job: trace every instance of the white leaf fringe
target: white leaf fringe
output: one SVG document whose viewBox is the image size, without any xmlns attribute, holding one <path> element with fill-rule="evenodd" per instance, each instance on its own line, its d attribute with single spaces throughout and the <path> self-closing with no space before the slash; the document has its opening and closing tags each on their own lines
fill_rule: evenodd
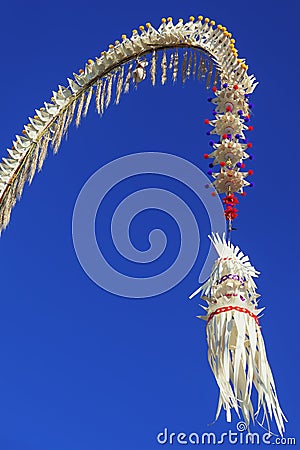
<svg viewBox="0 0 300 450">
<path fill-rule="evenodd" d="M 240 412 L 248 427 L 251 420 L 258 419 L 261 409 L 263 413 L 262 425 L 265 420 L 270 431 L 270 421 L 273 416 L 279 432 L 282 436 L 285 429 L 284 424 L 286 420 L 278 401 L 274 380 L 267 358 L 265 347 L 259 324 L 259 315 L 262 309 L 257 309 L 257 301 L 256 286 L 252 278 L 257 277 L 258 273 L 250 263 L 249 258 L 242 253 L 238 247 L 226 241 L 224 235 L 221 239 L 218 234 L 213 234 L 210 238 L 219 256 L 213 267 L 211 276 L 205 284 L 194 292 L 190 297 L 191 298 L 200 293 L 204 294 L 203 299 L 207 302 L 206 315 L 198 317 L 207 321 L 208 360 L 220 390 L 220 396 L 216 416 L 217 420 L 222 406 L 226 412 L 226 420 L 231 422 L 231 409 L 235 410 L 240 418 Z M 253 385 L 258 393 L 257 410 L 254 414 L 251 397 Z"/>
<path fill-rule="evenodd" d="M 192 66 L 193 60 L 193 55 L 192 51 L 190 51 L 189 60 L 188 59 L 188 64 L 186 72 L 186 77 L 189 78 L 190 78 Z"/>
<path fill-rule="evenodd" d="M 84 108 L 83 115 L 85 117 L 86 117 L 92 97 L 94 89 L 94 88 L 92 85 L 89 89 L 87 96 L 87 97 Z"/>
<path fill-rule="evenodd" d="M 38 171 L 41 171 L 43 165 L 46 157 L 47 155 L 48 147 L 50 140 L 50 132 L 48 131 L 44 136 L 42 139 L 41 146 L 41 148 L 39 156 L 38 167 Z"/>
<path fill-rule="evenodd" d="M 105 110 L 105 97 L 106 99 L 107 89 L 108 81 L 109 80 L 105 79 L 103 84 L 101 92 L 100 105 L 100 115 L 102 116 Z"/>
<path fill-rule="evenodd" d="M 28 177 L 29 184 L 31 184 L 36 171 L 38 160 L 39 156 L 40 144 L 37 145 L 36 144 L 32 151 L 30 164 L 29 173 L 29 179 Z"/>
<path fill-rule="evenodd" d="M 105 103 L 105 108 L 107 109 L 109 107 L 111 100 L 112 92 L 113 78 L 113 74 L 109 74 L 107 87 L 107 91 Z"/>
<path fill-rule="evenodd" d="M 103 83 L 103 79 L 101 78 L 102 79 L 98 80 L 96 91 L 95 104 L 96 102 L 96 108 L 99 115 L 101 114 L 101 104 L 100 102 L 102 89 Z"/>
<path fill-rule="evenodd" d="M 117 84 L 116 91 L 116 98 L 115 102 L 118 106 L 120 99 L 120 95 L 121 97 L 123 87 L 124 71 L 124 66 L 122 66 L 119 72 Z"/>
<path fill-rule="evenodd" d="M 76 127 L 79 127 L 81 120 L 81 118 L 85 101 L 85 99 L 86 95 L 84 91 L 81 95 L 81 97 L 78 106 L 76 119 L 75 121 Z"/>
<path fill-rule="evenodd" d="M 215 73 L 215 74 L 213 82 L 213 86 L 216 86 L 218 82 L 220 74 L 218 70 L 216 68 Z"/>
<path fill-rule="evenodd" d="M 64 128 L 63 133 L 64 136 L 68 131 L 68 129 L 71 124 L 73 120 L 77 104 L 76 99 L 69 107 L 67 111 L 67 117 Z"/>
<path fill-rule="evenodd" d="M 0 218 L 3 224 L 3 228 L 4 230 L 7 226 L 10 220 L 11 211 L 13 206 L 12 192 L 11 188 L 6 195 L 5 203 L 2 203 L 0 211 Z"/>
<path fill-rule="evenodd" d="M 197 71 L 197 53 L 198 52 L 194 51 L 193 56 L 193 79 L 197 78 L 196 77 Z"/>
<path fill-rule="evenodd" d="M 173 76 L 173 82 L 174 84 L 177 80 L 178 70 L 179 63 L 179 59 L 178 50 L 175 51 L 174 59 Z"/>
<path fill-rule="evenodd" d="M 209 63 L 209 69 L 206 81 L 206 89 L 209 89 L 213 71 L 213 63 L 211 60 Z"/>
<path fill-rule="evenodd" d="M 27 178 L 26 179 L 26 174 L 24 168 L 25 167 L 22 167 L 14 182 L 15 186 L 15 195 L 17 199 L 19 199 L 21 198 L 25 183 Z"/>
<path fill-rule="evenodd" d="M 187 52 L 184 52 L 182 67 L 182 83 L 185 83 L 186 79 L 187 63 Z"/>
<path fill-rule="evenodd" d="M 128 68 L 128 70 L 125 81 L 124 86 L 124 93 L 128 93 L 129 91 L 131 78 L 132 76 L 132 72 L 133 64 L 131 63 Z"/>
<path fill-rule="evenodd" d="M 151 66 L 150 73 L 152 86 L 154 86 L 156 82 L 156 71 L 157 55 L 156 51 L 153 51 L 152 54 L 151 62 Z"/>
<path fill-rule="evenodd" d="M 57 153 L 61 144 L 62 138 L 64 133 L 66 118 L 67 120 L 68 110 L 66 109 L 61 116 L 60 116 L 58 120 L 56 129 L 52 139 L 52 145 L 54 153 L 55 154 Z"/>
<path fill-rule="evenodd" d="M 164 85 L 167 79 L 167 60 L 166 51 L 164 51 L 163 54 L 161 65 L 162 70 L 161 83 L 163 85 Z"/>
<path fill-rule="evenodd" d="M 171 53 L 170 57 L 170 61 L 168 67 L 169 70 L 172 70 L 174 62 L 174 53 Z"/>
</svg>

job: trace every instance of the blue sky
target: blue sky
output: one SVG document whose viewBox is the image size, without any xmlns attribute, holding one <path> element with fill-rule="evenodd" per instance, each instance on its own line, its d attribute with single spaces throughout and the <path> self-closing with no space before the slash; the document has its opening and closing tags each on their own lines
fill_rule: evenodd
<svg viewBox="0 0 300 450">
<path fill-rule="evenodd" d="M 118 297 L 103 290 L 91 281 L 80 267 L 73 247 L 71 229 L 73 208 L 82 186 L 97 169 L 119 157 L 145 151 L 167 152 L 184 158 L 206 171 L 208 166 L 202 155 L 209 150 L 203 119 L 211 116 L 211 107 L 206 101 L 208 94 L 203 85 L 190 81 L 184 85 L 151 87 L 147 81 L 128 96 L 123 96 L 118 107 L 112 106 L 100 121 L 93 107 L 79 129 L 72 128 L 58 155 L 49 155 L 41 174 L 37 175 L 14 210 L 11 223 L 0 239 L 2 282 L 0 325 L 0 445 L 2 450 L 146 450 L 160 448 L 154 437 L 166 427 L 173 432 L 226 432 L 230 426 L 222 418 L 213 425 L 218 395 L 216 384 L 207 362 L 204 323 L 195 318 L 199 311 L 197 300 L 188 302 L 188 296 L 198 285 L 197 280 L 208 246 L 209 222 L 203 206 L 189 189 L 157 176 L 136 177 L 114 191 L 96 219 L 99 240 L 120 270 L 143 276 L 141 268 L 128 263 L 113 252 L 109 235 L 109 220 L 115 207 L 128 192 L 153 185 L 167 188 L 183 197 L 195 214 L 203 243 L 196 264 L 184 280 L 170 291 L 150 299 L 135 300 Z M 296 85 L 299 76 L 297 39 L 299 8 L 295 2 L 254 1 L 243 4 L 239 1 L 189 2 L 167 1 L 137 2 L 75 2 L 55 0 L 51 2 L 6 2 L 1 9 L 1 138 L 2 156 L 24 124 L 60 84 L 117 38 L 149 20 L 158 26 L 162 17 L 171 15 L 176 19 L 202 14 L 228 27 L 236 39 L 239 53 L 247 59 L 250 72 L 255 74 L 260 83 L 252 98 L 254 104 L 253 161 L 255 188 L 242 200 L 234 238 L 262 274 L 258 286 L 266 311 L 262 320 L 263 332 L 281 403 L 288 418 L 287 436 L 297 436 L 299 420 L 299 376 L 298 325 L 299 229 L 297 166 L 299 160 L 296 145 L 298 135 Z M 131 233 L 134 244 L 141 250 L 147 248 L 148 235 L 152 228 L 162 227 L 169 236 L 170 244 L 158 265 L 146 269 L 144 276 L 150 276 L 173 262 L 179 243 L 178 230 L 172 219 L 162 212 L 147 211 L 132 223 Z"/>
</svg>

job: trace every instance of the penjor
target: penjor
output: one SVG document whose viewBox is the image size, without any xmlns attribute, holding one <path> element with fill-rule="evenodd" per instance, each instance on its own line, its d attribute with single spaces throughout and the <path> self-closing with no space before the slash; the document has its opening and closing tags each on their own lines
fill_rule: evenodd
<svg viewBox="0 0 300 450">
<path fill-rule="evenodd" d="M 122 93 L 126 93 L 149 77 L 153 86 L 160 80 L 162 85 L 167 85 L 166 80 L 174 82 L 181 79 L 183 84 L 190 78 L 204 81 L 207 89 L 211 87 L 214 97 L 207 99 L 214 105 L 213 118 L 203 121 L 213 128 L 206 133 L 218 139 L 209 141 L 212 151 L 203 155 L 205 159 L 212 158 L 208 174 L 214 178 L 212 185 L 223 198 L 229 234 L 232 229 L 232 222 L 237 216 L 238 195 L 245 196 L 244 188 L 255 186 L 245 178 L 253 175 L 253 169 L 245 170 L 245 161 L 252 161 L 253 155 L 247 153 L 252 147 L 245 134 L 254 130 L 250 123 L 253 104 L 248 100 L 257 85 L 254 75 L 249 75 L 245 59 L 239 57 L 232 34 L 222 25 L 208 18 L 190 16 L 187 22 L 180 18 L 176 24 L 171 17 L 162 18 L 161 24 L 157 29 L 149 22 L 132 31 L 131 38 L 124 34 L 97 57 L 86 62 L 85 67 L 68 79 L 68 86 L 58 86 L 50 101 L 44 102 L 13 142 L 6 155 L 0 163 L 0 234 L 9 224 L 12 208 L 21 197 L 26 180 L 31 183 L 37 170 L 41 171 L 50 145 L 56 154 L 73 121 L 79 127 L 82 118 L 87 115 L 93 97 L 97 111 L 101 117 L 113 100 L 119 104 Z M 274 381 L 267 359 L 259 322 L 256 287 L 253 280 L 258 274 L 243 254 L 229 242 L 215 234 L 211 238 L 219 256 L 208 281 L 190 297 L 201 293 L 208 304 L 206 317 L 209 361 L 220 389 L 220 396 L 217 418 L 222 407 L 226 410 L 227 420 L 231 420 L 231 408 L 242 414 L 247 424 L 263 410 L 263 422 L 274 418 L 281 435 L 284 431 L 284 416 L 278 402 Z M 251 401 L 253 385 L 258 392 L 258 407 L 255 413 Z"/>
</svg>

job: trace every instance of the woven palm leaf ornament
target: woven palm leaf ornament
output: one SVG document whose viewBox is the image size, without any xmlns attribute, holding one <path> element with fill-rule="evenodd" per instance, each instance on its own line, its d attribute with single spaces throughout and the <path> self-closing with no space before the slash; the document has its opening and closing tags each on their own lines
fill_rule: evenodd
<svg viewBox="0 0 300 450">
<path fill-rule="evenodd" d="M 229 241 L 233 221 L 237 216 L 238 194 L 245 196 L 244 188 L 254 186 L 248 179 L 254 174 L 252 170 L 245 171 L 245 160 L 254 158 L 248 152 L 252 146 L 245 135 L 254 128 L 249 124 L 252 106 L 248 98 L 257 85 L 254 75 L 248 76 L 245 60 L 239 58 L 232 35 L 222 26 L 200 15 L 196 21 L 192 16 L 186 23 L 181 19 L 175 24 L 171 18 L 163 19 L 159 29 L 155 28 L 149 23 L 132 32 L 131 38 L 124 35 L 98 57 L 87 62 L 85 69 L 73 74 L 73 78 L 69 78 L 67 87 L 61 86 L 54 92 L 50 102 L 45 102 L 15 139 L 7 155 L 0 164 L 0 230 L 5 229 L 10 221 L 11 210 L 22 194 L 25 182 L 31 183 L 36 172 L 41 170 L 50 146 L 56 154 L 63 139 L 73 121 L 78 128 L 82 117 L 86 116 L 93 98 L 100 117 L 112 102 L 119 103 L 122 95 L 149 77 L 153 86 L 158 82 L 164 85 L 167 79 L 184 82 L 191 77 L 204 82 L 207 89 L 212 89 L 213 119 L 204 122 L 211 127 L 207 133 L 210 137 L 211 152 L 203 156 L 212 160 L 208 174 L 212 176 L 212 184 L 223 199 L 228 227 L 229 239 L 213 234 L 210 238 L 218 254 L 210 276 L 206 283 L 194 292 L 190 298 L 200 294 L 207 303 L 206 316 L 199 316 L 207 322 L 208 359 L 220 390 L 216 419 L 223 407 L 230 422 L 232 409 L 248 423 L 262 412 L 262 423 L 274 420 L 281 435 L 284 431 L 284 416 L 279 404 L 272 374 L 269 366 L 259 323 L 259 316 L 262 310 L 258 308 L 255 278 L 258 274 L 244 254 Z M 257 392 L 257 407 L 255 412 L 251 400 L 254 387 Z"/>
</svg>

